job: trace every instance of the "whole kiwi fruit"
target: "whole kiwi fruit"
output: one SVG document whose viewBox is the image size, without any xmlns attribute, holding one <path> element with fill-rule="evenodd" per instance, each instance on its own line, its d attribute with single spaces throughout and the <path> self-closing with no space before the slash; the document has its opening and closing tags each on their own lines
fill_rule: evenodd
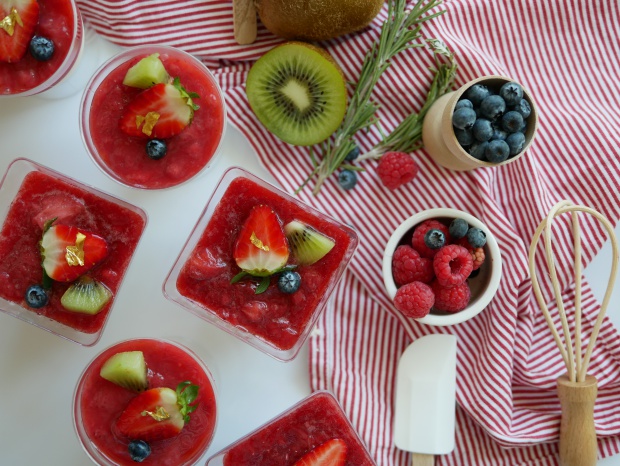
<svg viewBox="0 0 620 466">
<path fill-rule="evenodd" d="M 255 0 L 256 7 L 260 18 L 265 27 L 274 34 L 283 38 L 316 41 L 329 39 L 357 31 L 369 25 L 379 12 L 385 0 Z"/>
</svg>

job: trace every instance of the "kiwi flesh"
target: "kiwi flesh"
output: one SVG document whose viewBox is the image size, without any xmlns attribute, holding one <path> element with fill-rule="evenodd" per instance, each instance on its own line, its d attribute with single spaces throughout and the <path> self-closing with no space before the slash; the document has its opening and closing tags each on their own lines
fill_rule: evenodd
<svg viewBox="0 0 620 466">
<path fill-rule="evenodd" d="M 112 294 L 105 286 L 96 280 L 88 276 L 83 276 L 70 285 L 61 298 L 61 304 L 66 310 L 79 313 L 94 315 L 101 311 L 111 298 Z"/>
<path fill-rule="evenodd" d="M 339 127 L 345 114 L 347 97 L 344 77 L 339 67 L 324 49 L 303 43 L 289 42 L 274 48 L 262 56 L 252 67 L 246 80 L 246 91 L 251 108 L 257 117 L 266 128 L 283 141 L 293 145 L 308 146 L 324 141 Z"/>
<path fill-rule="evenodd" d="M 128 70 L 122 83 L 128 86 L 142 89 L 146 89 L 158 83 L 166 83 L 169 81 L 170 77 L 159 57 L 159 53 L 155 53 L 142 59 Z"/>
<path fill-rule="evenodd" d="M 332 239 L 320 233 L 310 226 L 296 220 L 294 220 L 284 226 L 284 231 L 291 248 L 300 265 L 310 265 L 315 263 L 321 259 L 334 247 L 335 243 Z"/>
<path fill-rule="evenodd" d="M 145 390 L 148 385 L 147 372 L 147 368 L 144 356 L 141 351 L 129 351 L 117 353 L 108 358 L 100 369 L 100 376 L 105 379 L 117 385 L 137 392 Z"/>
</svg>

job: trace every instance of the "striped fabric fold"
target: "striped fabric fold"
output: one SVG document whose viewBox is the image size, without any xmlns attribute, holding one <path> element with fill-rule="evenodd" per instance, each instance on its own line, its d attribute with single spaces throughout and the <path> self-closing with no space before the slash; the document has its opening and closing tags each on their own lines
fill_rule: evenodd
<svg viewBox="0 0 620 466">
<path fill-rule="evenodd" d="M 447 0 L 439 7 L 446 13 L 425 25 L 424 38 L 440 38 L 455 52 L 459 66 L 457 86 L 482 75 L 505 75 L 523 84 L 535 100 L 539 115 L 538 135 L 525 157 L 505 166 L 457 174 L 435 164 L 422 149 L 413 155 L 421 170 L 414 182 L 393 192 L 384 188 L 376 175 L 376 162 L 362 162 L 364 171 L 354 191 L 342 191 L 334 178 L 326 181 L 318 197 L 305 188 L 298 195 L 301 200 L 357 228 L 361 245 L 310 341 L 311 388 L 333 390 L 380 466 L 406 465 L 411 459 L 392 445 L 393 388 L 396 363 L 403 349 L 414 339 L 433 332 L 452 333 L 459 337 L 456 451 L 439 459 L 441 465 L 557 465 L 557 442 L 560 410 L 554 380 L 566 370 L 532 292 L 527 263 L 528 245 L 537 226 L 556 202 L 563 199 L 595 208 L 616 224 L 620 218 L 620 80 L 620 6 L 616 0 Z M 125 46 L 157 42 L 179 47 L 198 56 L 213 70 L 226 95 L 229 120 L 247 138 L 264 166 L 288 193 L 298 188 L 313 168 L 306 148 L 288 146 L 267 132 L 251 112 L 243 84 L 254 59 L 281 41 L 260 26 L 256 43 L 245 47 L 234 43 L 231 2 L 212 0 L 127 1 L 77 0 L 83 14 L 93 28 L 113 42 Z M 449 207 L 467 211 L 484 222 L 500 244 L 504 273 L 497 295 L 484 312 L 467 323 L 452 327 L 429 327 L 403 317 L 393 307 L 384 290 L 381 275 L 382 251 L 392 231 L 412 213 L 435 207 Z M 620 335 L 609 320 L 605 319 L 588 371 L 600 382 L 595 417 L 600 457 L 620 453 Z M 430 83 L 433 58 L 425 49 L 410 49 L 398 57 L 374 91 L 382 128 L 389 132 L 409 113 L 420 109 Z M 377 38 L 388 10 L 385 6 L 373 24 L 362 32 L 322 43 L 341 66 L 348 81 L 356 81 L 366 51 Z M 565 219 L 555 229 L 553 247 L 568 314 L 573 310 L 573 245 Z M 605 241 L 604 229 L 590 218 L 582 216 L 583 266 L 594 258 Z M 583 335 L 587 338 L 600 308 L 587 282 L 583 282 Z M 538 254 L 537 271 L 550 311 L 557 316 L 542 254 Z M 379 130 L 357 135 L 362 151 L 371 149 L 381 138 Z"/>
</svg>

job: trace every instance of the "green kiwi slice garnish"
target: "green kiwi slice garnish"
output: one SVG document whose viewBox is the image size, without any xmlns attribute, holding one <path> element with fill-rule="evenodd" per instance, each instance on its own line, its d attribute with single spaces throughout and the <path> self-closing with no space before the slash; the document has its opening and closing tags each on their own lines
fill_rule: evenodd
<svg viewBox="0 0 620 466">
<path fill-rule="evenodd" d="M 72 284 L 65 292 L 61 298 L 61 304 L 65 309 L 69 311 L 93 315 L 102 310 L 112 296 L 112 293 L 103 285 L 94 279 L 88 276 L 82 276 Z"/>
<path fill-rule="evenodd" d="M 328 138 L 341 124 L 346 108 L 346 91 L 344 78 L 339 68 L 325 50 L 308 44 L 296 42 L 289 42 L 276 47 L 265 54 L 254 64 L 249 73 L 246 83 L 246 91 L 251 108 L 263 125 L 280 139 L 292 145 L 308 146 L 318 143 Z"/>
<path fill-rule="evenodd" d="M 128 86 L 142 89 L 146 89 L 156 84 L 168 82 L 170 78 L 163 64 L 159 58 L 159 54 L 155 53 L 142 59 L 128 70 L 122 83 Z"/>
<path fill-rule="evenodd" d="M 107 359 L 100 370 L 100 376 L 105 379 L 115 384 L 133 391 L 143 391 L 148 387 L 147 368 L 144 356 L 141 351 L 129 351 L 117 353 Z"/>
<path fill-rule="evenodd" d="M 285 234 L 292 250 L 300 265 L 310 265 L 320 260 L 334 247 L 335 243 L 333 240 L 320 233 L 310 226 L 296 220 L 284 225 Z"/>
</svg>

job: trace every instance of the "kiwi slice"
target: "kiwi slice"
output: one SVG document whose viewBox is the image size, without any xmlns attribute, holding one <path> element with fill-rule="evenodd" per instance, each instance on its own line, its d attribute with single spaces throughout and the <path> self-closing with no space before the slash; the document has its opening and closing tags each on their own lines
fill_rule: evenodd
<svg viewBox="0 0 620 466">
<path fill-rule="evenodd" d="M 158 83 L 165 83 L 169 81 L 170 77 L 159 57 L 159 53 L 155 53 L 142 59 L 128 70 L 122 83 L 128 86 L 142 89 L 146 89 Z"/>
<path fill-rule="evenodd" d="M 61 304 L 66 310 L 81 313 L 93 315 L 99 313 L 112 296 L 112 293 L 103 285 L 94 279 L 88 276 L 82 276 L 67 289 L 61 298 Z"/>
<path fill-rule="evenodd" d="M 300 265 L 311 265 L 323 258 L 335 245 L 334 241 L 320 233 L 310 226 L 298 221 L 294 220 L 284 226 L 285 234 L 292 249 L 293 253 L 298 260 Z"/>
<path fill-rule="evenodd" d="M 346 110 L 346 95 L 345 80 L 339 67 L 324 49 L 300 42 L 289 42 L 276 47 L 265 54 L 252 66 L 246 81 L 246 91 L 251 108 L 263 125 L 281 140 L 293 145 L 308 146 L 324 141 L 338 128 L 342 121 Z"/>
<path fill-rule="evenodd" d="M 115 384 L 133 391 L 142 391 L 146 389 L 148 385 L 147 374 L 147 368 L 144 356 L 142 351 L 129 351 L 117 353 L 110 357 L 103 365 L 100 370 L 100 376 L 105 379 Z"/>
</svg>

